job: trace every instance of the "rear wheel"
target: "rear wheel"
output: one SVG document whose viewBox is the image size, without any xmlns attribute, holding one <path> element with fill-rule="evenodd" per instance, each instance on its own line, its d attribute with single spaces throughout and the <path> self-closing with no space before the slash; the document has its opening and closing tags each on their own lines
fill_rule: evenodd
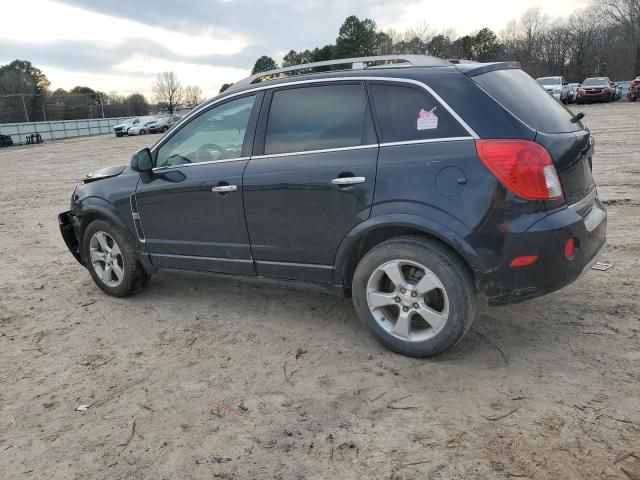
<svg viewBox="0 0 640 480">
<path fill-rule="evenodd" d="M 380 342 L 393 351 L 410 356 L 425 357 L 442 353 L 456 344 L 470 327 L 477 314 L 477 296 L 473 282 L 465 267 L 454 253 L 438 243 L 417 237 L 402 237 L 382 243 L 367 253 L 357 266 L 352 285 L 354 305 L 359 316 L 369 327 Z"/>
<path fill-rule="evenodd" d="M 143 129 L 142 128 L 139 132 L 140 135 L 145 135 L 146 133 L 147 132 Z"/>
<path fill-rule="evenodd" d="M 147 285 L 149 277 L 138 260 L 134 250 L 125 235 L 111 224 L 102 220 L 96 220 L 89 224 L 85 231 L 83 242 L 83 257 L 92 278 L 98 287 L 108 294 L 117 297 L 124 297 Z"/>
<path fill-rule="evenodd" d="M 165 133 L 168 129 L 167 125 L 166 127 L 165 125 L 161 130 L 162 133 Z"/>
</svg>

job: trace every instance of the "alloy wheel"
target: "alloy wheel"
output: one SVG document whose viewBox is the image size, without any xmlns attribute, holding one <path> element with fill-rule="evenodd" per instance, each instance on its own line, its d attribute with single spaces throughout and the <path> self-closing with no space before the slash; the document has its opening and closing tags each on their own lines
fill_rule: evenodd
<svg viewBox="0 0 640 480">
<path fill-rule="evenodd" d="M 124 259 L 120 248 L 112 236 L 102 231 L 98 231 L 91 236 L 89 248 L 91 265 L 97 275 L 104 284 L 110 287 L 117 287 L 124 281 Z"/>
<path fill-rule="evenodd" d="M 449 302 L 446 290 L 440 279 L 429 269 L 420 263 L 409 260 L 391 260 L 377 267 L 371 275 L 367 285 L 367 301 L 370 312 L 376 321 L 388 334 L 407 342 L 418 342 L 428 340 L 436 336 L 445 326 L 449 317 Z"/>
</svg>

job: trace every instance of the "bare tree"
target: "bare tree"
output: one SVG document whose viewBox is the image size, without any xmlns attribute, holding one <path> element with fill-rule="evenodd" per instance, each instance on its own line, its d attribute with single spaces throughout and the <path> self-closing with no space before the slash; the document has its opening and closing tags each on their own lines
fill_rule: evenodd
<svg viewBox="0 0 640 480">
<path fill-rule="evenodd" d="M 184 99 L 186 104 L 191 107 L 195 107 L 196 106 L 204 101 L 204 95 L 201 88 L 198 86 L 188 86 L 184 88 Z"/>
<path fill-rule="evenodd" d="M 175 109 L 183 102 L 183 88 L 175 73 L 171 71 L 168 72 L 163 72 L 158 74 L 152 88 L 154 99 L 160 106 L 167 109 L 169 114 L 173 114 Z"/>
<path fill-rule="evenodd" d="M 598 64 L 594 65 L 594 60 L 597 64 L 599 57 L 597 53 L 599 44 L 599 39 L 603 37 L 604 25 L 601 12 L 595 9 L 589 8 L 572 13 L 566 24 L 570 40 L 569 47 L 569 60 L 570 73 L 576 78 L 581 80 L 592 74 L 599 74 Z"/>
<path fill-rule="evenodd" d="M 603 4 L 605 13 L 614 23 L 621 27 L 627 40 L 634 46 L 634 68 L 635 72 L 640 72 L 640 0 L 604 0 Z"/>
</svg>

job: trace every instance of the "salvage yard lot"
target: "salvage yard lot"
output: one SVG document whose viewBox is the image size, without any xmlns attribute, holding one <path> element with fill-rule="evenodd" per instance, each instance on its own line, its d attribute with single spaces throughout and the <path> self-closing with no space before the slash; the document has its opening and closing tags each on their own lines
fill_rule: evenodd
<svg viewBox="0 0 640 480">
<path fill-rule="evenodd" d="M 169 479 L 329 478 L 352 479 L 458 478 L 615 479 L 640 478 L 640 133 L 640 104 L 621 103 L 578 107 L 596 138 L 595 177 L 609 213 L 608 249 L 602 260 L 615 266 L 606 272 L 593 271 L 566 289 L 528 303 L 485 311 L 462 342 L 448 353 L 427 361 L 395 355 L 376 343 L 355 315 L 350 300 L 217 278 L 163 274 L 154 276 L 148 289 L 129 299 L 107 298 L 69 254 L 58 231 L 56 214 L 68 208 L 72 187 L 87 171 L 128 161 L 132 152 L 158 138 L 153 136 L 122 138 L 102 136 L 0 150 L 0 477 L 4 479 L 95 479 L 130 478 Z M 90 405 L 86 412 L 74 411 L 80 405 Z"/>
</svg>

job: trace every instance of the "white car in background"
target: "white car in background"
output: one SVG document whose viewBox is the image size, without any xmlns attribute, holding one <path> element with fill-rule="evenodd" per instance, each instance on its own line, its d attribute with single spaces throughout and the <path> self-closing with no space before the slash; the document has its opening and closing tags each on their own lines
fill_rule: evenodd
<svg viewBox="0 0 640 480">
<path fill-rule="evenodd" d="M 136 118 L 126 119 L 123 123 L 113 126 L 113 130 L 116 137 L 120 137 L 126 135 L 129 128 L 138 124 L 140 120 Z"/>
<path fill-rule="evenodd" d="M 565 104 L 568 103 L 570 94 L 570 88 L 564 77 L 560 76 L 555 76 L 551 77 L 541 77 L 536 79 L 539 84 L 550 94 L 559 101 Z"/>
<path fill-rule="evenodd" d="M 131 136 L 134 135 L 142 135 L 150 133 L 150 125 L 156 121 L 156 118 L 152 116 L 146 117 L 138 117 L 139 122 L 131 127 L 127 130 L 127 135 Z"/>
</svg>

